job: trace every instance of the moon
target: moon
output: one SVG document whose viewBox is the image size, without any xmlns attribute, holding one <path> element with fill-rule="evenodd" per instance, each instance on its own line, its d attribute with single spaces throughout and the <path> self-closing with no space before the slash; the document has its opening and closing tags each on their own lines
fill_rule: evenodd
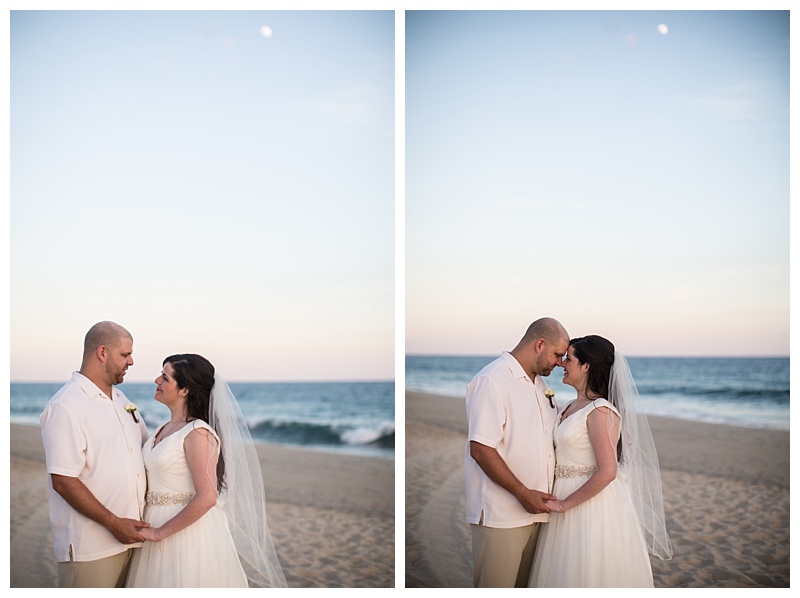
<svg viewBox="0 0 800 598">
<path fill-rule="evenodd" d="M 667 35 L 669 30 L 666 24 L 659 24 L 657 27 L 658 32 L 663 35 Z"/>
<path fill-rule="evenodd" d="M 268 26 L 265 25 L 260 28 L 260 32 L 262 36 L 266 38 L 270 38 L 272 35 L 272 29 Z"/>
</svg>

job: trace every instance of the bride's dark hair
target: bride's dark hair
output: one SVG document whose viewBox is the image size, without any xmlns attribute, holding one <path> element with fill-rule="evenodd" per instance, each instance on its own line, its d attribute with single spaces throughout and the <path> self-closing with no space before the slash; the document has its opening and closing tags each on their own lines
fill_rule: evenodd
<svg viewBox="0 0 800 598">
<path fill-rule="evenodd" d="M 570 339 L 570 345 L 573 349 L 576 357 L 581 364 L 590 364 L 587 376 L 587 390 L 599 396 L 608 400 L 615 408 L 620 409 L 610 391 L 611 369 L 614 363 L 615 355 L 615 349 L 614 344 L 602 337 L 594 335 Z M 620 461 L 622 454 L 622 440 L 621 435 L 617 447 L 617 457 Z"/>
<path fill-rule="evenodd" d="M 591 335 L 570 340 L 570 345 L 573 349 L 576 357 L 581 364 L 590 364 L 587 379 L 587 390 L 611 401 L 609 394 L 609 385 L 611 369 L 614 362 L 615 348 L 613 344 L 605 338 L 595 335 Z"/>
<path fill-rule="evenodd" d="M 188 420 L 199 419 L 211 425 L 210 408 L 212 391 L 215 381 L 215 367 L 205 358 L 196 354 L 178 354 L 167 357 L 161 365 L 171 364 L 173 371 L 173 376 L 179 389 L 188 389 L 186 404 Z M 224 488 L 225 465 L 221 449 L 220 449 L 217 465 L 217 489 L 220 493 Z"/>
</svg>

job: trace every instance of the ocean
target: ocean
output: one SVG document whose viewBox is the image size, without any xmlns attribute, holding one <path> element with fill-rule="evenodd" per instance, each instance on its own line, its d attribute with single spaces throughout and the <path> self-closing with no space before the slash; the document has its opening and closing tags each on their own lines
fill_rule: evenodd
<svg viewBox="0 0 800 598">
<path fill-rule="evenodd" d="M 639 408 L 647 414 L 698 421 L 757 428 L 788 430 L 790 425 L 790 361 L 788 357 L 765 358 L 669 357 L 629 357 L 628 361 L 640 395 Z M 473 376 L 497 356 L 440 356 L 406 355 L 405 389 L 464 398 L 467 385 Z M 557 367 L 546 380 L 556 394 L 556 402 L 562 406 L 575 397 L 577 391 L 562 383 L 563 370 Z"/>
<path fill-rule="evenodd" d="M 248 423 L 254 441 L 305 447 L 311 449 L 360 455 L 393 458 L 395 441 L 395 386 L 393 382 L 319 382 L 297 383 L 231 383 L 230 386 Z M 39 425 L 39 415 L 47 402 L 64 383 L 10 383 L 10 418 L 13 422 Z M 168 408 L 152 399 L 155 389 L 154 383 L 138 383 L 127 382 L 118 386 L 131 402 L 135 402 L 151 433 L 170 418 Z"/>
</svg>

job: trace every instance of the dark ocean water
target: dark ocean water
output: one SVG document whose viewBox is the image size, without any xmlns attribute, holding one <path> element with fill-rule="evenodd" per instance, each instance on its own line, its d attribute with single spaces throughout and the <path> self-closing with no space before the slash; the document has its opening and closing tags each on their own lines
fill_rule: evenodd
<svg viewBox="0 0 800 598">
<path fill-rule="evenodd" d="M 790 422 L 790 361 L 788 357 L 769 358 L 661 357 L 629 357 L 628 361 L 640 394 L 640 408 L 648 414 L 750 427 L 788 430 Z M 406 355 L 406 389 L 459 397 L 463 397 L 468 383 L 477 372 L 498 356 L 438 356 Z M 575 390 L 560 382 L 564 371 L 557 367 L 547 379 L 547 385 L 555 389 L 557 402 L 562 405 L 575 397 Z"/>
<path fill-rule="evenodd" d="M 257 442 L 276 443 L 357 454 L 390 457 L 394 456 L 395 433 L 394 404 L 395 386 L 393 382 L 343 382 L 315 383 L 229 383 L 249 425 L 253 439 Z M 38 424 L 41 411 L 46 403 L 63 384 L 23 383 L 10 383 L 10 417 L 12 422 Z M 130 401 L 136 403 L 151 432 L 169 419 L 169 410 L 152 398 L 155 388 L 154 383 L 124 383 L 118 387 Z"/>
</svg>

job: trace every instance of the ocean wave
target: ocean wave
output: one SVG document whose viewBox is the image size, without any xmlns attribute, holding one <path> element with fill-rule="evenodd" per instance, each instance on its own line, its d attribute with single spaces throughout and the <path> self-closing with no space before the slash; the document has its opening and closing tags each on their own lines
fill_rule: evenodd
<svg viewBox="0 0 800 598">
<path fill-rule="evenodd" d="M 717 387 L 706 387 L 697 385 L 660 385 L 638 384 L 639 395 L 646 396 L 680 395 L 686 397 L 694 397 L 708 399 L 728 399 L 765 400 L 780 403 L 788 403 L 790 395 L 789 388 L 770 388 L 766 389 L 752 388 Z"/>
<path fill-rule="evenodd" d="M 362 446 L 370 446 L 381 448 L 393 449 L 395 445 L 395 427 L 393 422 L 384 422 L 373 427 L 364 427 L 291 421 L 286 422 L 269 420 L 258 423 L 250 429 L 254 440 L 269 442 L 305 445 Z"/>
<path fill-rule="evenodd" d="M 351 445 L 375 445 L 390 448 L 394 448 L 395 432 L 394 422 L 384 422 L 375 428 L 365 427 L 359 427 L 352 429 L 344 430 L 340 437 L 343 443 Z"/>
</svg>

